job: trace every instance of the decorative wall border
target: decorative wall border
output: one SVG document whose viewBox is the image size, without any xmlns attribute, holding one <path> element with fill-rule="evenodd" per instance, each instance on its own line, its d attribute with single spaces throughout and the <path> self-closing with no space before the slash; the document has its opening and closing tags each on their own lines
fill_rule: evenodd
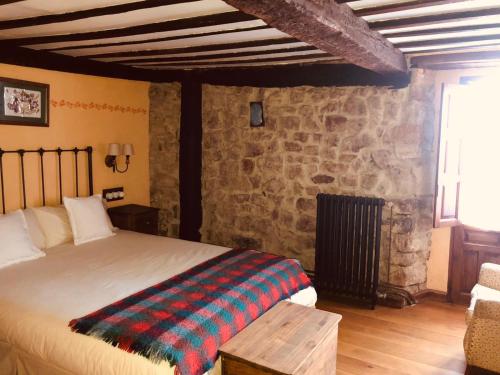
<svg viewBox="0 0 500 375">
<path fill-rule="evenodd" d="M 144 108 L 127 106 L 118 105 L 114 105 L 106 103 L 96 103 L 92 102 L 88 103 L 79 101 L 73 102 L 63 99 L 59 100 L 51 100 L 50 102 L 51 106 L 55 108 L 60 107 L 65 107 L 71 109 L 95 110 L 100 111 L 119 112 L 124 113 L 141 114 L 146 115 L 148 111 Z"/>
</svg>

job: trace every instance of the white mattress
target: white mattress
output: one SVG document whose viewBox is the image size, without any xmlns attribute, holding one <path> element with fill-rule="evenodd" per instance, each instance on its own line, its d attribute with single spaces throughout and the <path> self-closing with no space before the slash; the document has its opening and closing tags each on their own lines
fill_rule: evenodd
<svg viewBox="0 0 500 375">
<path fill-rule="evenodd" d="M 120 231 L 117 236 L 79 246 L 68 244 L 47 250 L 46 257 L 5 268 L 0 270 L 0 374 L 30 373 L 43 374 L 104 374 L 108 375 L 147 374 L 174 374 L 168 363 L 154 364 L 142 357 L 125 352 L 97 339 L 71 332 L 67 325 L 71 319 L 83 316 L 184 271 L 206 260 L 226 252 L 228 248 L 124 231 Z M 308 288 L 291 297 L 292 302 L 314 307 L 316 301 L 316 294 L 313 288 Z"/>
</svg>

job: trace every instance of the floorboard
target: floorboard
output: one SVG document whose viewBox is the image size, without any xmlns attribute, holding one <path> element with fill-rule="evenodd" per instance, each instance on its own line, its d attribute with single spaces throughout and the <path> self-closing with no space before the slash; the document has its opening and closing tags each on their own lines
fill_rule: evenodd
<svg viewBox="0 0 500 375">
<path fill-rule="evenodd" d="M 327 299 L 320 298 L 316 308 L 341 314 L 344 319 L 340 322 L 337 367 L 339 375 L 368 375 L 375 374 L 390 375 L 394 374 L 437 375 L 451 375 L 464 374 L 466 366 L 462 343 L 466 327 L 464 319 L 466 307 L 435 301 L 428 301 L 401 310 L 380 306 L 373 310 L 349 306 L 333 302 Z"/>
</svg>

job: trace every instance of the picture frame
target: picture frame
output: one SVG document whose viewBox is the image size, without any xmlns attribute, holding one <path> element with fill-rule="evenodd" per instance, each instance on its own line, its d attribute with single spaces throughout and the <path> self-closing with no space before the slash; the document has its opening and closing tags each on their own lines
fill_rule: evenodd
<svg viewBox="0 0 500 375">
<path fill-rule="evenodd" d="M 0 124 L 9 125 L 13 125 L 43 127 L 49 127 L 49 107 L 50 85 L 42 83 L 0 77 Z"/>
</svg>

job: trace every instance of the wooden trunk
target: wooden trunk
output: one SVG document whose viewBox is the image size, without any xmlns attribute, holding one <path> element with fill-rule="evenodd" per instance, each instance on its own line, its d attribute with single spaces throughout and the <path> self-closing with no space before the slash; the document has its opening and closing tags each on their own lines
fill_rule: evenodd
<svg viewBox="0 0 500 375">
<path fill-rule="evenodd" d="M 272 375 L 277 374 L 284 375 L 334 375 L 336 371 L 336 363 L 338 324 L 341 319 L 340 315 L 314 309 L 283 301 L 266 313 L 221 347 L 222 375 Z"/>
</svg>

